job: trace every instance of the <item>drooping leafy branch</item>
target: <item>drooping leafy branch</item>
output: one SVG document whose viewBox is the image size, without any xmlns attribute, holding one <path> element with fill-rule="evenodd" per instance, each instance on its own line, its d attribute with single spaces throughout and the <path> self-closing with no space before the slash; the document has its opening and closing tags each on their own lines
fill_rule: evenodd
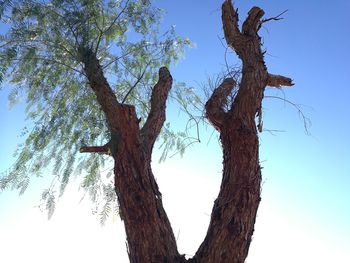
<svg viewBox="0 0 350 263">
<path fill-rule="evenodd" d="M 24 96 L 27 106 L 27 115 L 30 121 L 30 126 L 26 128 L 26 140 L 18 148 L 17 160 L 13 167 L 0 178 L 0 189 L 14 188 L 19 189 L 21 193 L 26 189 L 32 175 L 42 175 L 42 171 L 57 176 L 60 194 L 62 194 L 72 174 L 84 172 L 91 183 L 82 185 L 88 189 L 102 179 L 98 175 L 107 162 L 106 157 L 99 155 L 92 157 L 76 155 L 82 145 L 104 145 L 110 136 L 105 117 L 96 101 L 95 95 L 90 88 L 83 66 L 84 62 L 84 50 L 92 51 L 99 62 L 118 101 L 134 105 L 143 125 L 149 112 L 151 91 L 158 78 L 157 73 L 160 66 L 167 66 L 179 59 L 188 40 L 177 36 L 173 28 L 161 35 L 158 31 L 158 26 L 162 13 L 147 0 L 124 0 L 112 1 L 94 0 L 90 1 L 80 0 L 68 1 L 64 0 L 36 1 L 18 0 L 20 1 L 0 1 L 1 24 L 8 29 L 0 35 L 0 79 L 6 87 L 11 89 L 9 98 L 12 105 Z"/>
</svg>

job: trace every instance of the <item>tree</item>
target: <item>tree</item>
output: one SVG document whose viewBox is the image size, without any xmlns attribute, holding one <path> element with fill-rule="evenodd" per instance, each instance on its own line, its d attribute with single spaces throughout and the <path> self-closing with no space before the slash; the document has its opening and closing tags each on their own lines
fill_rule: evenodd
<svg viewBox="0 0 350 263">
<path fill-rule="evenodd" d="M 219 194 L 214 204 L 211 216 L 211 220 L 206 237 L 196 254 L 195 258 L 199 258 L 199 262 L 227 262 L 242 263 L 247 256 L 254 229 L 255 220 L 260 200 L 261 174 L 261 168 L 259 162 L 259 144 L 257 132 L 261 130 L 261 108 L 264 92 L 266 86 L 279 87 L 293 85 L 291 79 L 283 76 L 275 75 L 269 73 L 264 61 L 264 54 L 261 49 L 261 41 L 258 32 L 263 23 L 272 19 L 261 20 L 265 12 L 257 7 L 253 7 L 250 11 L 240 30 L 238 26 L 238 15 L 230 0 L 225 0 L 222 6 L 222 19 L 225 38 L 229 47 L 233 49 L 242 61 L 242 76 L 238 88 L 235 92 L 235 96 L 227 111 L 223 109 L 228 97 L 236 85 L 234 78 L 227 78 L 213 93 L 206 105 L 206 113 L 209 120 L 220 133 L 220 138 L 223 149 L 223 178 Z"/>
<path fill-rule="evenodd" d="M 120 97 L 121 89 L 113 89 L 106 78 L 106 71 L 98 55 L 110 54 L 100 46 L 106 47 L 111 39 L 121 41 L 123 23 L 121 19 L 122 14 L 132 14 L 130 22 L 134 28 L 142 33 L 148 33 L 148 27 L 154 19 L 152 10 L 148 1 L 126 1 L 124 7 L 117 2 L 108 3 L 112 10 L 105 14 L 105 2 L 91 1 L 55 1 L 43 4 L 30 1 L 24 1 L 12 7 L 11 19 L 15 21 L 2 53 L 6 63 L 2 63 L 2 72 L 10 70 L 12 81 L 18 84 L 25 84 L 31 102 L 38 102 L 38 109 L 42 114 L 42 104 L 36 95 L 50 103 L 63 93 L 68 93 L 60 101 L 55 111 L 50 114 L 48 126 L 43 129 L 39 138 L 46 140 L 45 129 L 55 127 L 57 112 L 65 108 L 75 109 L 78 105 L 82 108 L 96 99 L 106 121 L 101 129 L 109 132 L 109 142 L 101 146 L 82 146 L 79 152 L 109 154 L 114 160 L 114 188 L 118 198 L 120 215 L 125 224 L 130 262 L 236 262 L 242 263 L 247 256 L 260 199 L 261 175 L 258 153 L 258 130 L 261 130 L 261 105 L 265 87 L 270 86 L 277 87 L 293 85 L 291 79 L 282 76 L 270 74 L 265 65 L 258 32 L 262 24 L 272 19 L 262 19 L 264 11 L 257 7 L 252 7 L 240 30 L 238 26 L 238 15 L 230 0 L 225 0 L 222 6 L 222 19 L 225 37 L 229 46 L 233 48 L 242 61 L 242 74 L 240 82 L 228 77 L 214 91 L 205 106 L 207 118 L 219 132 L 223 151 L 223 179 L 218 197 L 214 204 L 210 223 L 206 237 L 193 258 L 187 260 L 178 252 L 175 238 L 162 203 L 162 199 L 150 165 L 153 146 L 164 124 L 166 103 L 172 84 L 172 78 L 167 68 L 162 66 L 159 70 L 159 79 L 149 93 L 149 110 L 146 115 L 145 122 L 140 124 L 139 111 Z M 17 179 L 26 170 L 20 166 L 33 157 L 32 153 L 47 146 L 49 142 L 36 139 L 28 139 L 33 149 L 23 150 L 13 172 L 8 175 L 2 183 L 6 185 L 13 183 L 18 186 Z M 73 131 L 82 129 L 79 111 L 75 117 L 63 131 L 59 130 L 55 134 L 74 135 L 73 146 L 76 152 L 81 133 Z M 76 72 L 78 66 L 83 66 L 74 79 L 68 73 L 69 85 L 60 78 L 69 70 Z M 124 98 L 134 91 L 135 85 L 143 78 L 137 77 L 136 84 L 131 85 Z M 75 58 L 68 64 L 63 58 L 65 52 Z M 46 69 L 48 65 L 62 71 L 58 75 L 50 73 L 52 69 Z M 67 169 L 71 169 L 74 158 L 68 155 Z M 144 61 L 145 54 L 137 52 L 136 61 Z M 67 105 L 65 100 L 76 94 L 80 96 Z M 169 62 L 175 55 L 168 51 L 165 62 Z M 99 139 L 100 132 L 87 142 L 93 143 Z M 36 41 L 37 36 L 40 40 L 38 45 L 32 45 L 32 40 Z M 234 98 L 226 108 L 228 97 Z M 111 36 L 107 33 L 110 29 L 114 32 Z M 97 16 L 95 5 L 99 6 Z M 56 16 L 63 18 L 57 22 Z M 136 47 L 144 50 L 142 45 Z M 94 109 L 97 117 L 98 109 Z M 134 66 L 131 62 L 127 66 Z M 115 12 L 114 7 L 120 11 Z"/>
</svg>

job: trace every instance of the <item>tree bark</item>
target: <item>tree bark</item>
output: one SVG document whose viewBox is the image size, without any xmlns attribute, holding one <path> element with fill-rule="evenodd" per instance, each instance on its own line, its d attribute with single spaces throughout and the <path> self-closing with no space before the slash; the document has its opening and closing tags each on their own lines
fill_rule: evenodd
<svg viewBox="0 0 350 263">
<path fill-rule="evenodd" d="M 97 100 L 105 114 L 112 139 L 104 146 L 83 146 L 81 152 L 109 154 L 114 158 L 115 189 L 118 197 L 121 218 L 124 222 L 127 236 L 129 258 L 131 263 L 179 263 L 183 262 L 204 263 L 243 263 L 247 256 L 253 233 L 256 216 L 260 200 L 261 170 L 259 163 L 259 146 L 256 116 L 261 117 L 261 105 L 266 85 L 277 87 L 293 85 L 291 79 L 283 76 L 270 74 L 265 65 L 258 31 L 265 20 L 260 20 L 265 13 L 260 8 L 254 7 L 250 10 L 241 31 L 238 26 L 238 16 L 230 0 L 225 0 L 222 6 L 222 20 L 226 40 L 229 46 L 233 48 L 243 63 L 242 77 L 237 94 L 229 110 L 225 112 L 224 105 L 236 83 L 233 79 L 226 79 L 213 93 L 206 105 L 206 116 L 219 132 L 223 151 L 223 176 L 220 191 L 213 208 L 210 223 L 206 237 L 193 258 L 187 260 L 178 253 L 175 237 L 162 203 L 162 197 L 152 172 L 151 165 L 152 150 L 156 139 L 164 123 L 166 102 L 172 83 L 172 77 L 166 68 L 159 69 L 159 80 L 152 90 L 150 112 L 144 126 L 140 129 L 134 106 L 119 103 L 103 74 L 99 61 L 91 50 L 82 49 L 82 62 L 91 87 L 95 93 Z M 259 131 L 262 123 L 258 123 Z"/>
<path fill-rule="evenodd" d="M 223 177 L 219 194 L 214 204 L 212 211 L 210 224 L 205 239 L 198 250 L 194 258 L 195 262 L 206 263 L 243 263 L 246 259 L 254 230 L 256 216 L 260 200 L 261 170 L 259 163 L 259 146 L 257 126 L 255 119 L 257 115 L 261 114 L 261 106 L 264 90 L 267 85 L 278 87 L 292 85 L 291 79 L 281 76 L 269 74 L 265 65 L 260 38 L 257 33 L 261 26 L 261 18 L 265 12 L 256 6 L 252 8 L 242 26 L 242 32 L 238 26 L 238 15 L 230 1 L 226 0 L 222 6 L 222 19 L 225 37 L 228 45 L 234 50 L 243 62 L 242 77 L 237 94 L 229 110 L 225 112 L 223 107 L 229 94 L 236 84 L 233 79 L 225 79 L 221 85 L 215 90 L 206 105 L 206 115 L 209 120 L 219 132 L 223 151 Z"/>
<path fill-rule="evenodd" d="M 83 56 L 84 69 L 92 89 L 96 93 L 97 100 L 106 116 L 111 135 L 111 141 L 103 146 L 83 146 L 80 152 L 105 153 L 111 154 L 114 159 L 115 190 L 118 198 L 120 214 L 125 226 L 127 237 L 129 259 L 131 263 L 148 262 L 176 262 L 177 258 L 181 258 L 178 252 L 175 238 L 169 221 L 162 204 L 162 197 L 151 169 L 151 156 L 154 143 L 165 120 L 165 103 L 172 84 L 172 78 L 167 68 L 161 68 L 159 72 L 159 80 L 153 89 L 151 100 L 151 109 L 147 120 L 141 131 L 134 106 L 119 103 L 104 76 L 98 60 L 93 52 L 85 51 Z"/>
</svg>

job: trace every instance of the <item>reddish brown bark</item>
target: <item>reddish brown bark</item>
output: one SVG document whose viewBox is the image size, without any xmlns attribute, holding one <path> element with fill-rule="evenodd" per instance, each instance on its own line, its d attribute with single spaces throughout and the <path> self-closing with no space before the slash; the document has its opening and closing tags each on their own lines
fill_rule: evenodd
<svg viewBox="0 0 350 263">
<path fill-rule="evenodd" d="M 96 147 L 82 147 L 81 152 L 90 152 L 111 153 L 115 163 L 115 187 L 119 203 L 120 214 L 125 226 L 127 236 L 129 257 L 131 263 L 144 262 L 174 262 L 179 256 L 174 235 L 169 221 L 162 204 L 162 198 L 151 169 L 151 157 L 153 145 L 165 120 L 165 103 L 172 84 L 172 78 L 167 68 L 161 68 L 159 72 L 159 81 L 154 87 L 151 99 L 151 110 L 145 125 L 140 129 L 134 106 L 119 103 L 104 76 L 98 60 L 92 52 L 87 51 L 83 57 L 84 68 L 92 89 L 96 93 L 97 100 L 106 116 L 111 134 L 111 141 L 104 146 Z"/>
<path fill-rule="evenodd" d="M 109 149 L 107 145 L 103 145 L 105 146 L 84 146 L 80 148 L 80 152 L 82 153 L 87 152 L 92 153 L 109 154 Z"/>
<path fill-rule="evenodd" d="M 166 68 L 160 68 L 158 83 L 154 86 L 151 97 L 151 109 L 144 126 L 140 129 L 134 106 L 119 103 L 104 76 L 98 60 L 93 52 L 82 49 L 81 55 L 87 77 L 100 105 L 106 116 L 111 135 L 111 141 L 104 146 L 82 147 L 81 152 L 111 153 L 115 163 L 115 187 L 120 207 L 120 213 L 125 225 L 127 237 L 129 258 L 131 263 L 176 263 L 185 262 L 208 263 L 243 263 L 247 256 L 254 229 L 256 215 L 260 200 L 261 171 L 259 163 L 257 125 L 255 119 L 260 112 L 265 87 L 268 85 L 276 87 L 293 85 L 291 79 L 282 76 L 270 74 L 265 65 L 258 31 L 265 20 L 260 20 L 265 13 L 259 7 L 252 7 L 240 31 L 238 24 L 238 15 L 230 1 L 226 0 L 222 7 L 222 19 L 225 36 L 228 45 L 234 49 L 243 62 L 242 77 L 237 94 L 229 110 L 223 110 L 228 96 L 236 84 L 233 79 L 226 79 L 213 93 L 206 105 L 206 116 L 219 132 L 223 150 L 223 177 L 219 194 L 214 204 L 210 223 L 206 237 L 193 258 L 188 260 L 178 254 L 176 242 L 171 226 L 163 207 L 161 195 L 151 169 L 151 156 L 154 143 L 164 123 L 166 102 L 172 83 L 172 77 Z"/>
<path fill-rule="evenodd" d="M 255 118 L 260 113 L 264 90 L 267 85 L 279 87 L 292 85 L 291 79 L 281 76 L 269 74 L 265 65 L 262 51 L 260 38 L 257 34 L 262 22 L 261 17 L 265 14 L 259 7 L 254 7 L 249 11 L 247 19 L 244 21 L 241 32 L 238 26 L 238 15 L 231 2 L 227 0 L 222 7 L 222 19 L 225 36 L 228 45 L 233 48 L 243 62 L 242 77 L 237 94 L 229 110 L 225 113 L 223 106 L 229 93 L 235 84 L 232 79 L 227 79 L 216 89 L 206 105 L 206 111 L 207 117 L 220 133 L 220 138 L 223 150 L 223 177 L 219 194 L 214 204 L 210 223 L 206 237 L 195 255 L 196 262 L 207 263 L 243 263 L 247 256 L 254 229 L 255 220 L 260 200 L 261 170 L 259 163 L 259 143 Z"/>
</svg>

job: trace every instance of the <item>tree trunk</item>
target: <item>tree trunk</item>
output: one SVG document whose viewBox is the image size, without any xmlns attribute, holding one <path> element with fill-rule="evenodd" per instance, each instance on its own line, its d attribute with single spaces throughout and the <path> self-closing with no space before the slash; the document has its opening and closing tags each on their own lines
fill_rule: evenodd
<svg viewBox="0 0 350 263">
<path fill-rule="evenodd" d="M 129 258 L 131 263 L 148 262 L 176 262 L 177 258 L 181 258 L 177 251 L 176 241 L 169 221 L 163 207 L 161 195 L 151 169 L 151 156 L 154 143 L 165 120 L 165 103 L 172 84 L 172 78 L 167 68 L 161 68 L 159 72 L 159 80 L 153 89 L 151 100 L 151 110 L 145 124 L 140 130 L 139 123 L 134 106 L 119 103 L 104 76 L 100 65 L 94 53 L 86 50 L 83 57 L 84 69 L 93 90 L 101 107 L 105 114 L 111 135 L 110 142 L 103 146 L 82 147 L 81 152 L 110 153 L 114 159 L 115 188 L 118 199 L 120 214 L 125 226 L 127 237 Z"/>
<path fill-rule="evenodd" d="M 204 263 L 243 263 L 247 256 L 254 228 L 255 220 L 260 199 L 261 172 L 259 163 L 258 148 L 259 144 L 257 132 L 262 129 L 260 120 L 257 127 L 255 119 L 257 115 L 261 118 L 261 106 L 264 90 L 267 85 L 279 87 L 292 85 L 291 79 L 281 76 L 269 74 L 265 65 L 259 37 L 257 33 L 264 20 L 260 20 L 264 13 L 259 7 L 252 7 L 242 27 L 242 33 L 238 27 L 238 15 L 229 0 L 225 0 L 222 9 L 223 28 L 228 45 L 234 49 L 243 62 L 242 78 L 238 92 L 229 110 L 225 112 L 224 107 L 227 98 L 236 84 L 233 79 L 226 79 L 213 93 L 206 105 L 206 113 L 209 120 L 219 132 L 223 150 L 223 177 L 219 194 L 213 208 L 210 223 L 206 237 L 193 258 L 187 260 L 178 253 L 176 242 L 171 226 L 163 207 L 161 195 L 151 169 L 151 158 L 153 146 L 165 120 L 165 105 L 172 83 L 172 77 L 166 68 L 160 68 L 158 83 L 154 86 L 151 97 L 151 109 L 144 126 L 140 129 L 134 106 L 119 103 L 104 76 L 95 54 L 90 50 L 81 48 L 81 55 L 87 77 L 100 105 L 106 116 L 111 136 L 110 142 L 103 146 L 82 147 L 81 151 L 86 152 L 111 154 L 115 162 L 115 187 L 120 207 L 121 218 L 124 222 L 127 236 L 129 260 L 133 263 L 179 263 L 183 262 Z"/>
<path fill-rule="evenodd" d="M 241 33 L 238 27 L 238 15 L 232 5 L 231 1 L 226 0 L 222 7 L 222 18 L 225 37 L 229 46 L 233 48 L 243 62 L 242 78 L 238 88 L 238 92 L 229 110 L 225 112 L 224 107 L 228 96 L 237 83 L 232 79 L 225 79 L 221 85 L 215 90 L 206 105 L 206 113 L 209 120 L 219 132 L 223 151 L 223 177 L 219 194 L 212 211 L 210 223 L 206 237 L 195 255 L 196 262 L 205 263 L 243 263 L 247 257 L 253 233 L 256 216 L 260 200 L 261 170 L 259 163 L 259 144 L 257 127 L 261 132 L 261 106 L 264 90 L 267 85 L 273 86 L 292 85 L 291 79 L 284 77 L 269 74 L 265 65 L 262 51 L 260 38 L 257 33 L 263 22 L 261 18 L 264 14 L 263 10 L 257 7 L 252 8 L 243 24 Z M 257 115 L 259 119 L 259 124 L 255 120 Z"/>
<path fill-rule="evenodd" d="M 151 156 L 143 146 L 138 135 L 138 129 L 133 129 L 130 127 L 125 127 L 128 132 L 123 136 L 118 146 L 115 161 L 115 187 L 118 198 L 121 217 L 124 222 L 127 236 L 129 257 L 131 263 L 144 262 L 171 262 L 178 255 L 176 243 L 168 218 L 163 207 L 161 195 L 151 169 Z M 130 112 L 124 111 L 125 115 L 128 116 Z M 134 130 L 137 134 L 132 134 Z"/>
<path fill-rule="evenodd" d="M 248 104 L 238 109 L 224 114 L 226 118 L 220 127 L 220 138 L 223 150 L 223 177 L 219 194 L 214 204 L 211 216 L 211 220 L 206 237 L 195 257 L 200 258 L 200 263 L 222 263 L 226 262 L 239 263 L 243 263 L 247 256 L 254 228 L 256 215 L 260 200 L 260 193 L 261 173 L 259 164 L 258 149 L 259 144 L 258 139 L 254 116 L 251 118 L 242 118 L 244 111 L 250 112 Z M 207 107 L 210 112 L 209 107 L 207 103 Z M 208 112 L 209 119 L 210 113 Z"/>
</svg>

